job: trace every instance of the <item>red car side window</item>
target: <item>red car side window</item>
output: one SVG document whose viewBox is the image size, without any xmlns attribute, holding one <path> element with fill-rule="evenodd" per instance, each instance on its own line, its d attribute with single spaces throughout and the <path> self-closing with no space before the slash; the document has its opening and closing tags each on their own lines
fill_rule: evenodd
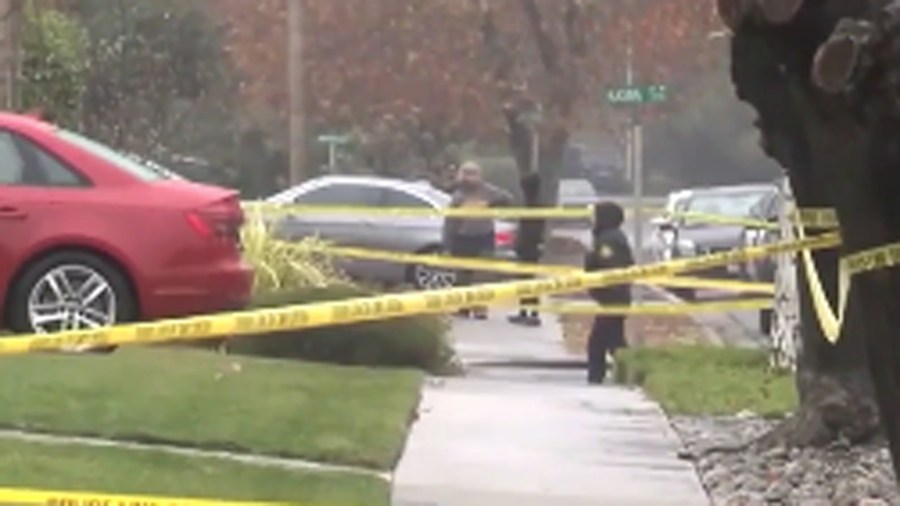
<svg viewBox="0 0 900 506">
<path fill-rule="evenodd" d="M 42 186 L 55 187 L 78 187 L 89 186 L 88 182 L 85 177 L 70 168 L 54 156 L 33 142 L 17 135 L 17 143 L 29 166 L 32 166 L 39 175 Z"/>
<path fill-rule="evenodd" d="M 88 182 L 84 177 L 68 168 L 53 156 L 32 142 L 19 135 L 6 131 L 0 131 L 0 185 L 9 185 L 43 187 L 76 187 L 87 186 Z"/>
<path fill-rule="evenodd" d="M 0 185 L 20 185 L 27 184 L 30 178 L 26 172 L 26 164 L 17 147 L 12 135 L 7 132 L 0 132 Z"/>
</svg>

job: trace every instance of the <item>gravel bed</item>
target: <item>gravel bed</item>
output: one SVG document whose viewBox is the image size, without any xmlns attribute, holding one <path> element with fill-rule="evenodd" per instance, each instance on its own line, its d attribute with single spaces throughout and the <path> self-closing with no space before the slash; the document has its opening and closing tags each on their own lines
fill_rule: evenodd
<svg viewBox="0 0 900 506">
<path fill-rule="evenodd" d="M 778 422 L 747 415 L 733 417 L 677 417 L 672 419 L 673 426 L 685 442 L 684 457 L 694 461 L 700 478 L 716 506 L 796 505 L 801 506 L 871 506 L 900 505 L 900 498 L 886 447 L 876 444 L 854 447 L 838 443 L 822 449 L 785 449 L 779 448 L 762 451 L 750 448 L 740 451 L 709 451 L 710 449 L 735 448 L 755 439 L 772 428 Z"/>
</svg>

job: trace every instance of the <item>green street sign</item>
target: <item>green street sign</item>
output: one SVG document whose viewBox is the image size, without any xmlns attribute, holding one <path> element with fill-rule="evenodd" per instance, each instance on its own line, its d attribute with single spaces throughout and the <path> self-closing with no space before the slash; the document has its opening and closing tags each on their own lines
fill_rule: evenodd
<svg viewBox="0 0 900 506">
<path fill-rule="evenodd" d="M 635 105 L 666 102 L 668 93 L 666 85 L 653 85 L 643 86 L 633 85 L 629 86 L 612 87 L 608 89 L 606 96 L 608 102 L 615 105 Z"/>
<path fill-rule="evenodd" d="M 351 140 L 351 136 L 347 135 L 321 135 L 317 137 L 317 142 L 325 144 L 348 144 Z"/>
</svg>

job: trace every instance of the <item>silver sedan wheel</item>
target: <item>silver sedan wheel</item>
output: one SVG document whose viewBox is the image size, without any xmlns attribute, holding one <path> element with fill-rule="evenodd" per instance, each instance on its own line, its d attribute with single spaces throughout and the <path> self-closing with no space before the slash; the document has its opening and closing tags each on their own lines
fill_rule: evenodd
<svg viewBox="0 0 900 506">
<path fill-rule="evenodd" d="M 413 268 L 413 279 L 416 287 L 423 290 L 430 290 L 448 288 L 455 286 L 457 281 L 457 275 L 456 271 L 443 269 L 424 265 L 415 265 Z"/>
<path fill-rule="evenodd" d="M 108 280 L 95 270 L 87 266 L 74 264 L 57 266 L 42 276 L 33 286 L 29 296 L 27 309 L 30 325 L 35 333 L 49 333 L 58 331 L 92 329 L 114 324 L 116 319 L 116 294 Z"/>
</svg>

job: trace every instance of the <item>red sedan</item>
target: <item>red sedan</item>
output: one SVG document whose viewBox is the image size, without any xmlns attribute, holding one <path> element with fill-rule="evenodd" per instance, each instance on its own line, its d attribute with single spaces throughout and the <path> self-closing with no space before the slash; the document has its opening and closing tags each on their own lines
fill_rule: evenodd
<svg viewBox="0 0 900 506">
<path fill-rule="evenodd" d="M 175 179 L 101 144 L 28 116 L 0 113 L 0 327 L 19 332 L 49 332 L 100 327 L 122 322 L 240 309 L 248 303 L 252 286 L 252 271 L 241 259 L 239 231 L 244 219 L 235 191 Z"/>
</svg>

